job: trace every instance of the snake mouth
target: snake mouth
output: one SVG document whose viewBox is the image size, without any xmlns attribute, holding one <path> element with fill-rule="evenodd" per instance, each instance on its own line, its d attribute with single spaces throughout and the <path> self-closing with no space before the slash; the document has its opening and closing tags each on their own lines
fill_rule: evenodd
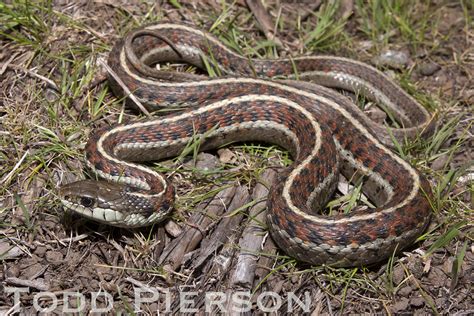
<svg viewBox="0 0 474 316">
<path fill-rule="evenodd" d="M 127 199 L 124 199 L 122 186 L 112 183 L 87 180 L 80 181 L 64 185 L 59 190 L 60 200 L 65 208 L 73 212 L 92 220 L 117 227 L 130 228 L 142 227 L 154 224 L 162 220 L 163 212 L 135 212 L 136 204 L 130 205 L 123 207 L 124 203 L 133 201 L 131 194 Z M 171 209 L 168 206 L 166 213 Z"/>
<path fill-rule="evenodd" d="M 66 196 L 60 200 L 64 206 L 64 207 L 87 218 L 104 223 L 111 225 L 118 225 L 123 222 L 125 216 L 122 212 L 111 209 L 103 208 L 95 206 L 96 207 L 88 207 L 80 203 L 81 200 L 84 200 L 84 197 L 79 198 L 79 202 L 73 200 L 70 196 Z"/>
<path fill-rule="evenodd" d="M 66 196 L 61 199 L 61 201 L 64 207 L 89 219 L 109 225 L 117 227 L 130 228 L 142 227 L 154 224 L 160 221 L 162 214 L 156 212 L 148 216 L 137 213 L 125 213 L 109 208 L 102 208 L 97 206 L 93 207 L 87 207 L 78 202 L 72 201 L 75 199 L 83 200 L 83 197 L 75 197 L 72 200 L 70 196 Z"/>
</svg>

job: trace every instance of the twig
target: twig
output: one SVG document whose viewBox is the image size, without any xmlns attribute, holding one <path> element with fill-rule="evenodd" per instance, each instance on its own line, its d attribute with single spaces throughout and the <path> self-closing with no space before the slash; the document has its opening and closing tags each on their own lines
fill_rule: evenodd
<svg viewBox="0 0 474 316">
<path fill-rule="evenodd" d="M 28 75 L 34 77 L 43 81 L 52 89 L 58 92 L 59 92 L 59 88 L 58 87 L 52 80 L 41 75 L 31 70 L 26 69 L 20 65 L 10 64 L 8 63 L 12 60 L 7 61 L 3 66 L 2 64 L 2 69 L 0 72 L 0 76 L 3 72 L 5 67 L 6 68 L 11 68 L 13 69 L 22 71 Z"/>
<path fill-rule="evenodd" d="M 167 293 L 168 291 L 164 288 L 156 286 L 151 287 L 141 282 L 130 277 L 126 277 L 125 280 L 132 284 L 149 292 L 154 293 L 160 292 L 163 293 Z"/>
<path fill-rule="evenodd" d="M 49 243 L 55 243 L 59 242 L 60 243 L 64 246 L 66 246 L 66 243 L 70 243 L 79 241 L 85 239 L 90 235 L 87 234 L 83 234 L 73 237 L 71 237 L 60 239 L 46 241 Z"/>
<path fill-rule="evenodd" d="M 260 0 L 247 0 L 246 2 L 248 7 L 255 17 L 259 24 L 267 39 L 274 41 L 275 45 L 281 48 L 283 45 L 279 38 L 275 35 L 275 31 L 274 24 L 271 18 Z"/>
<path fill-rule="evenodd" d="M 128 88 L 117 74 L 101 59 L 98 59 L 99 64 L 103 66 L 106 70 L 121 87 L 123 90 L 125 95 L 134 102 L 137 106 L 143 113 L 149 117 L 151 117 L 151 115 L 148 111 L 143 105 Z"/>
<path fill-rule="evenodd" d="M 3 184 L 9 181 L 11 176 L 13 175 L 13 174 L 19 167 L 22 163 L 23 161 L 29 153 L 29 150 L 26 150 L 26 151 L 20 159 L 15 165 L 11 171 L 0 181 L 1 184 Z"/>
<path fill-rule="evenodd" d="M 36 280 L 27 280 L 21 279 L 14 277 L 10 277 L 5 279 L 6 283 L 16 285 L 31 287 L 41 291 L 45 291 L 49 290 L 49 285 L 48 285 L 44 282 Z"/>
<path fill-rule="evenodd" d="M 18 54 L 18 53 L 14 54 L 2 65 L 2 66 L 0 70 L 0 77 L 5 72 L 7 68 Z"/>
</svg>

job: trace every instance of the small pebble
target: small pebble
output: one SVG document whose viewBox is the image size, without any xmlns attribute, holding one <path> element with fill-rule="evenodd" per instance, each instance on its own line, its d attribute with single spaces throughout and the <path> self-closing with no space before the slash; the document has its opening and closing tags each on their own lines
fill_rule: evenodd
<svg viewBox="0 0 474 316">
<path fill-rule="evenodd" d="M 39 257 L 43 257 L 47 250 L 46 247 L 42 246 L 38 246 L 34 253 Z"/>
<path fill-rule="evenodd" d="M 383 124 L 387 117 L 387 115 L 384 111 L 377 107 L 371 107 L 369 110 L 365 111 L 365 112 L 370 119 L 379 124 Z"/>
<path fill-rule="evenodd" d="M 369 40 L 365 40 L 367 41 L 362 41 L 358 42 L 360 48 L 364 50 L 368 50 L 372 49 L 374 45 L 373 41 Z"/>
<path fill-rule="evenodd" d="M 58 101 L 59 97 L 55 91 L 51 89 L 47 88 L 44 93 L 45 97 L 49 102 L 53 103 Z"/>
<path fill-rule="evenodd" d="M 49 251 L 47 252 L 46 253 L 46 259 L 49 263 L 53 263 L 57 264 L 62 262 L 63 258 L 63 256 L 61 252 L 57 251 Z"/>
<path fill-rule="evenodd" d="M 420 307 L 424 305 L 424 298 L 422 297 L 414 297 L 410 299 L 410 303 L 411 305 L 416 307 Z"/>
<path fill-rule="evenodd" d="M 401 265 L 397 265 L 396 267 L 395 265 L 393 272 L 392 279 L 395 285 L 399 285 L 405 278 L 405 271 Z"/>
<path fill-rule="evenodd" d="M 396 69 L 402 69 L 406 67 L 408 65 L 409 61 L 409 57 L 407 53 L 400 51 L 390 50 L 386 50 L 378 56 L 373 59 L 373 63 L 378 66 L 384 66 Z"/>
<path fill-rule="evenodd" d="M 431 167 L 434 170 L 441 170 L 446 167 L 447 162 L 450 157 L 447 155 L 442 155 L 437 158 L 432 162 Z"/>
<path fill-rule="evenodd" d="M 470 105 L 470 104 L 474 104 L 474 89 L 466 89 L 462 91 L 461 96 L 461 100 L 467 104 Z"/>
<path fill-rule="evenodd" d="M 0 257 L 2 260 L 13 259 L 17 258 L 23 254 L 23 252 L 18 246 L 14 246 L 6 242 L 0 242 Z"/>
<path fill-rule="evenodd" d="M 425 62 L 427 63 L 422 63 L 418 68 L 419 73 L 424 76 L 431 76 L 441 69 L 440 65 L 437 64 L 432 62 Z"/>
<path fill-rule="evenodd" d="M 179 236 L 182 232 L 183 231 L 181 227 L 174 221 L 172 220 L 170 220 L 166 222 L 164 226 L 167 233 L 174 237 L 175 237 Z"/>
<path fill-rule="evenodd" d="M 391 307 L 392 312 L 396 313 L 404 311 L 406 311 L 408 307 L 409 299 L 407 298 L 401 298 L 400 300 L 396 300 L 398 301 Z"/>
<path fill-rule="evenodd" d="M 218 152 L 219 157 L 219 161 L 223 163 L 235 163 L 237 159 L 236 158 L 235 154 L 230 150 L 227 148 L 223 148 L 225 149 L 219 149 Z"/>
<path fill-rule="evenodd" d="M 399 296 L 407 297 L 413 290 L 410 286 L 406 286 L 402 288 L 398 291 Z"/>
<path fill-rule="evenodd" d="M 444 272 L 448 275 L 451 275 L 452 273 L 453 264 L 455 260 L 455 257 L 451 257 L 453 256 L 446 258 L 443 264 L 442 268 Z"/>
</svg>

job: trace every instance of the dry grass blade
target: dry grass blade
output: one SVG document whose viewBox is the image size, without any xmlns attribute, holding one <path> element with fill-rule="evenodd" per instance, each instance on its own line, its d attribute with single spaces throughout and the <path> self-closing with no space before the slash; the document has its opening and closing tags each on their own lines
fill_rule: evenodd
<svg viewBox="0 0 474 316">
<path fill-rule="evenodd" d="M 281 48 L 283 45 L 276 35 L 276 28 L 275 23 L 273 23 L 271 18 L 264 6 L 261 0 L 245 0 L 248 6 L 258 22 L 261 28 L 267 39 L 274 42 L 276 46 Z"/>
</svg>

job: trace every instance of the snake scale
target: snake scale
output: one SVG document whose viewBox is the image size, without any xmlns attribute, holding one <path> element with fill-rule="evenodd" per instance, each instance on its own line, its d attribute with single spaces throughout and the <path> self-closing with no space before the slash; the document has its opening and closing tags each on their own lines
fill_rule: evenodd
<svg viewBox="0 0 474 316">
<path fill-rule="evenodd" d="M 430 185 L 420 173 L 389 149 L 393 137 L 399 140 L 433 133 L 434 124 L 428 112 L 382 72 L 364 63 L 334 56 L 307 56 L 276 60 L 248 59 L 232 51 L 209 33 L 184 24 L 158 23 L 132 31 L 116 44 L 109 55 L 108 64 L 115 74 L 108 79 L 113 91 L 118 97 L 128 97 L 130 93 L 150 110 L 171 110 L 170 114 L 156 118 L 102 128 L 93 132 L 85 148 L 87 165 L 103 180 L 84 180 L 65 185 L 59 190 L 65 207 L 94 220 L 121 227 L 136 227 L 149 225 L 164 220 L 173 209 L 174 189 L 165 176 L 137 163 L 165 159 L 178 155 L 194 137 L 206 135 L 200 149 L 205 150 L 238 141 L 261 141 L 278 145 L 288 150 L 293 158 L 293 164 L 280 174 L 280 180 L 270 190 L 267 202 L 267 222 L 270 233 L 277 245 L 289 255 L 304 262 L 337 266 L 358 266 L 378 262 L 413 243 L 427 227 L 430 219 Z M 352 180 L 363 179 L 362 190 L 377 207 L 353 210 L 347 214 L 328 216 L 321 213 L 334 191 L 340 172 Z M 387 127 L 373 122 L 351 101 L 331 88 L 350 90 L 377 104 L 390 113 L 401 128 L 391 128 L 391 137 Z M 188 63 L 204 70 L 206 61 L 224 75 L 216 78 L 181 72 L 158 70 L 154 64 L 177 61 Z"/>
</svg>

